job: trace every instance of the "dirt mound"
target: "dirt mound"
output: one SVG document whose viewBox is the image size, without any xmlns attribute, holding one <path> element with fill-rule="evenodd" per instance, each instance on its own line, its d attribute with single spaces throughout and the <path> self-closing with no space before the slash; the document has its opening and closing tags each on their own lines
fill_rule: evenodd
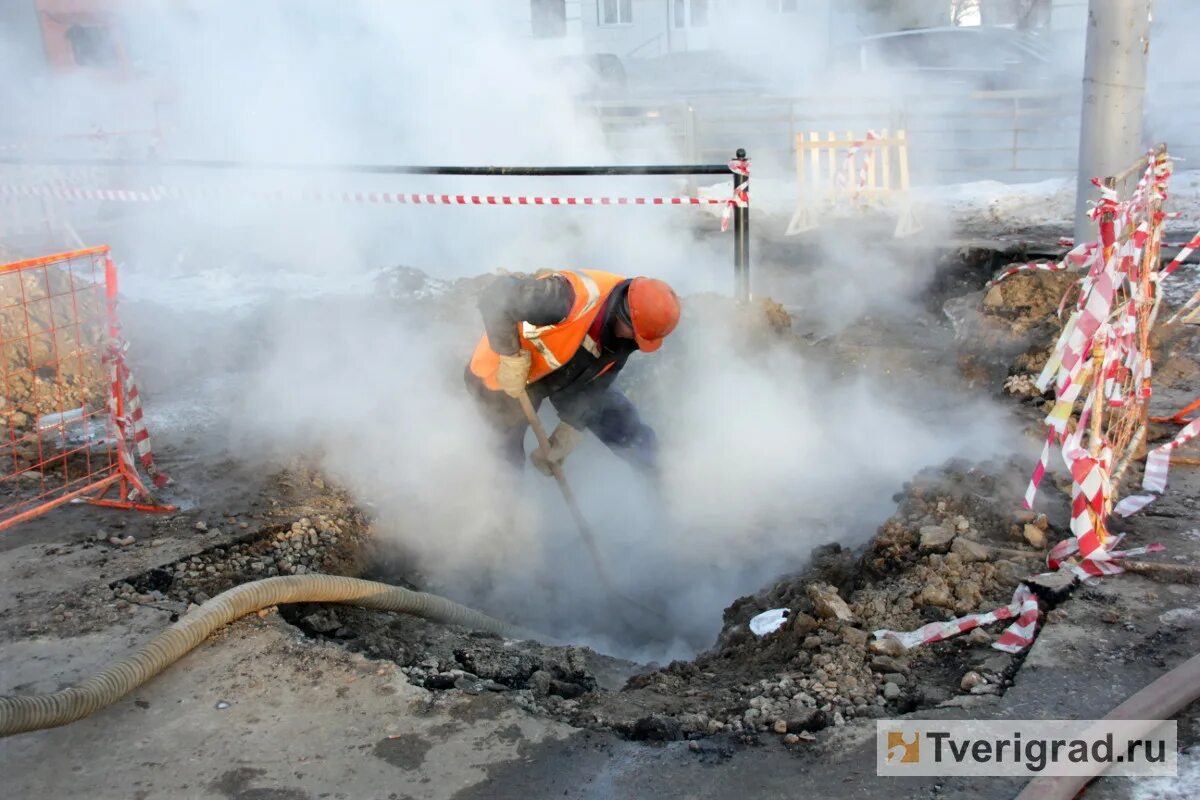
<svg viewBox="0 0 1200 800">
<path fill-rule="evenodd" d="M 922 473 L 905 491 L 899 511 L 885 523 L 863 553 L 854 554 L 834 544 L 816 550 L 809 570 L 783 579 L 757 595 L 740 598 L 725 611 L 725 623 L 716 646 L 691 663 L 676 662 L 665 669 L 635 677 L 620 695 L 597 697 L 590 709 L 619 728 L 636 725 L 637 720 L 621 720 L 621 711 L 653 709 L 677 720 L 682 735 L 712 734 L 719 731 L 795 733 L 843 723 L 847 719 L 903 712 L 919 705 L 936 705 L 961 691 L 962 675 L 974 667 L 993 677 L 990 691 L 999 691 L 1013 660 L 985 647 L 992 639 L 985 633 L 903 653 L 871 641 L 871 632 L 878 629 L 909 630 L 926 623 L 1007 604 L 1027 565 L 988 556 L 988 546 L 1014 547 L 1021 528 L 1007 509 L 1014 508 L 1010 487 L 1002 487 L 984 470 L 954 465 Z M 790 622 L 780 631 L 759 640 L 746 625 L 755 614 L 777 607 L 790 608 Z"/>
<path fill-rule="evenodd" d="M 34 432 L 39 416 L 83 407 L 90 411 L 105 407 L 109 389 L 108 369 L 101 359 L 106 331 L 103 285 L 96 287 L 68 270 L 52 267 L 44 269 L 0 274 L 0 334 L 6 382 L 3 416 L 13 438 Z M 18 461 L 27 463 L 36 456 L 36 440 L 27 447 L 17 447 Z"/>
<path fill-rule="evenodd" d="M 759 593 L 736 600 L 724 611 L 724 624 L 714 646 L 694 660 L 638 673 L 636 666 L 577 647 L 549 647 L 530 642 L 515 643 L 398 615 L 334 605 L 306 605 L 283 609 L 284 617 L 312 636 L 336 642 L 358 652 L 396 662 L 412 682 L 432 690 L 502 694 L 518 705 L 553 715 L 580 727 L 613 729 L 632 739 L 677 739 L 725 733 L 749 737 L 769 732 L 798 737 L 857 718 L 872 718 L 940 704 L 963 692 L 1000 693 L 1016 668 L 1017 659 L 988 648 L 993 635 L 983 631 L 905 653 L 892 643 L 873 642 L 873 630 L 912 630 L 925 623 L 1004 606 L 1039 554 L 1013 560 L 993 548 L 1023 548 L 1023 525 L 1032 519 L 1012 514 L 1020 487 L 1001 484 L 993 475 L 1021 473 L 1015 464 L 951 464 L 922 472 L 897 497 L 899 508 L 864 549 L 852 552 L 835 543 L 817 549 L 804 572 L 783 577 Z M 336 521 L 314 518 L 307 526 L 303 519 L 263 540 L 214 553 L 237 573 L 248 564 L 255 578 L 272 570 L 262 548 L 299 540 L 302 553 Z M 188 587 L 230 580 L 202 558 L 174 565 L 175 579 Z M 762 610 L 790 608 L 790 621 L 782 630 L 761 639 L 750 633 L 746 623 Z M 126 592 L 147 590 L 135 581 Z M 970 671 L 979 677 L 962 683 Z"/>
</svg>

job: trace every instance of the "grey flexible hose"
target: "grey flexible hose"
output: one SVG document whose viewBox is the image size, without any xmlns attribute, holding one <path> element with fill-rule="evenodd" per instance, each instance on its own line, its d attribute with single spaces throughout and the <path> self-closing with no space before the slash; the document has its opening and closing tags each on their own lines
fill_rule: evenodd
<svg viewBox="0 0 1200 800">
<path fill-rule="evenodd" d="M 0 737 L 68 724 L 110 705 L 175 662 L 219 628 L 247 614 L 278 604 L 305 602 L 344 603 L 367 608 L 411 614 L 435 622 L 458 625 L 515 639 L 537 639 L 541 637 L 436 595 L 418 592 L 373 581 L 330 575 L 278 576 L 243 584 L 223 592 L 185 616 L 129 656 L 75 686 L 46 694 L 25 696 L 0 696 Z"/>
<path fill-rule="evenodd" d="M 1200 655 L 1196 655 L 1137 692 L 1105 716 L 1103 720 L 1169 720 L 1200 697 Z M 1106 769 L 1107 764 L 1093 763 L 1093 774 L 1078 776 L 1041 776 L 1030 781 L 1015 800 L 1073 800 L 1091 780 Z"/>
</svg>

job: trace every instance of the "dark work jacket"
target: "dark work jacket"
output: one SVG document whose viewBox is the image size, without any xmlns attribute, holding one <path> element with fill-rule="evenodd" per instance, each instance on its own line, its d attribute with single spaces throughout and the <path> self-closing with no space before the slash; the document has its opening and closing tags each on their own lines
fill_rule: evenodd
<svg viewBox="0 0 1200 800">
<path fill-rule="evenodd" d="M 601 354 L 598 359 L 581 346 L 570 360 L 528 387 L 532 396 L 550 399 L 562 421 L 581 431 L 590 425 L 600 407 L 598 400 L 611 386 L 630 355 L 638 349 L 635 340 L 618 337 L 614 331 L 617 307 L 624 301 L 630 283 L 626 280 L 617 285 L 607 297 L 590 330 L 592 337 L 599 345 Z M 512 355 L 519 349 L 518 326 L 522 321 L 539 326 L 551 325 L 561 322 L 567 317 L 574 302 L 574 291 L 568 280 L 558 276 L 540 279 L 505 276 L 496 280 L 480 299 L 479 306 L 490 345 L 497 353 Z"/>
</svg>

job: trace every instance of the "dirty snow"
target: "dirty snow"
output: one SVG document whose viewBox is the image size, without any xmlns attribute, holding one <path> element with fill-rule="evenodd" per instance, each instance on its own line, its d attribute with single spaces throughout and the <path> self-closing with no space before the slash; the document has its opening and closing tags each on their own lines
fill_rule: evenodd
<svg viewBox="0 0 1200 800">
<path fill-rule="evenodd" d="M 1178 776 L 1139 780 L 1134 783 L 1130 796 L 1131 800 L 1191 800 L 1200 795 L 1200 752 L 1184 752 L 1178 756 Z"/>
<path fill-rule="evenodd" d="M 916 187 L 912 191 L 912 198 L 921 219 L 942 219 L 963 230 L 1008 233 L 1032 229 L 1057 229 L 1068 236 L 1073 226 L 1075 195 L 1075 178 L 1070 176 L 1023 183 L 1008 183 L 992 180 Z M 1178 217 L 1167 222 L 1172 242 L 1187 238 L 1200 229 L 1200 169 L 1176 171 L 1170 182 L 1167 211 L 1177 213 Z M 797 203 L 797 188 L 794 180 L 774 178 L 754 177 L 752 181 L 752 208 L 770 219 L 777 216 L 790 217 Z M 699 197 L 725 199 L 731 195 L 731 181 L 721 182 L 697 188 Z M 721 215 L 723 206 L 709 206 L 710 214 Z"/>
</svg>

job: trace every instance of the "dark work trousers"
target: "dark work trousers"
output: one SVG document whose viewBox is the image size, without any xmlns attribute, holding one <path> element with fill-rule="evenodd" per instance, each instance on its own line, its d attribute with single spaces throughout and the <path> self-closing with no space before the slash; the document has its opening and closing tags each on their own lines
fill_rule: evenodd
<svg viewBox="0 0 1200 800">
<path fill-rule="evenodd" d="M 642 470 L 653 472 L 657 466 L 657 439 L 653 430 L 642 422 L 635 406 L 622 392 L 612 386 L 599 392 L 589 405 L 585 427 L 616 454 Z M 501 391 L 490 389 L 467 368 L 463 379 L 485 418 L 501 436 L 502 453 L 506 460 L 517 468 L 522 469 L 525 461 L 524 440 L 528 424 L 518 401 Z M 537 381 L 526 390 L 536 411 L 547 397 Z M 552 395 L 549 399 L 553 405 L 554 399 Z"/>
</svg>

